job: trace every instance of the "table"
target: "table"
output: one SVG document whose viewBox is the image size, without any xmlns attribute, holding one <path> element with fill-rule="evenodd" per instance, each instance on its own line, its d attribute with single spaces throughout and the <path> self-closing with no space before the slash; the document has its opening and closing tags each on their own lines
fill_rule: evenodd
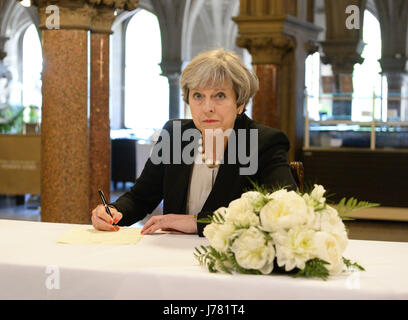
<svg viewBox="0 0 408 320">
<path fill-rule="evenodd" d="M 408 299 L 408 277 L 405 272 L 408 262 L 408 243 L 394 242 L 351 240 L 344 256 L 358 262 L 366 268 L 367 272 L 358 272 L 338 275 L 326 281 L 316 279 L 294 278 L 284 275 L 273 275 L 269 276 L 212 274 L 208 272 L 206 268 L 199 265 L 193 254 L 194 247 L 208 244 L 207 240 L 194 235 L 170 234 L 163 233 L 144 236 L 138 244 L 122 246 L 114 245 L 69 245 L 55 243 L 59 236 L 76 225 L 52 223 L 5 220 L 0 220 L 0 299 L 89 299 L 204 300 L 234 299 L 232 300 L 277 299 Z"/>
</svg>

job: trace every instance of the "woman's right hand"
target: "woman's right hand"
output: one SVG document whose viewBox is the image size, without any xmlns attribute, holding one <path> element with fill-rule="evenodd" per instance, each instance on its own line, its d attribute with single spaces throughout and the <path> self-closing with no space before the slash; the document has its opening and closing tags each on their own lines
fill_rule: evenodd
<svg viewBox="0 0 408 320">
<path fill-rule="evenodd" d="M 123 216 L 124 215 L 115 208 L 111 206 L 109 208 L 111 213 L 113 217 L 113 220 L 106 211 L 104 205 L 100 204 L 96 208 L 92 210 L 92 214 L 91 219 L 93 225 L 95 229 L 105 231 L 117 231 L 119 230 L 119 226 L 114 226 L 113 223 L 117 224 L 122 218 Z"/>
</svg>

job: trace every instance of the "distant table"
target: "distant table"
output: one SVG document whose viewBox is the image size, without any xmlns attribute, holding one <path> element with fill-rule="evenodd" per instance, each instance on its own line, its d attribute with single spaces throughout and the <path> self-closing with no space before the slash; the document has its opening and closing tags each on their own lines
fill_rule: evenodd
<svg viewBox="0 0 408 320">
<path fill-rule="evenodd" d="M 293 278 L 285 275 L 275 275 L 265 276 L 212 274 L 198 264 L 193 255 L 194 247 L 207 244 L 207 240 L 194 235 L 168 234 L 163 233 L 145 236 L 135 245 L 69 245 L 56 243 L 59 236 L 76 225 L 8 220 L 0 220 L 0 299 L 164 299 L 178 300 L 259 299 L 408 299 L 408 277 L 406 273 L 408 262 L 408 243 L 372 241 L 350 240 L 345 256 L 360 263 L 368 271 L 343 274 L 324 281 L 316 279 Z"/>
</svg>

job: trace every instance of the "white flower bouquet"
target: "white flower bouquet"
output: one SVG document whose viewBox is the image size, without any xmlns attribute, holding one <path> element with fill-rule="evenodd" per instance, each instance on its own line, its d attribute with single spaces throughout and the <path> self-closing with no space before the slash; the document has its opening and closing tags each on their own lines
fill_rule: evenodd
<svg viewBox="0 0 408 320">
<path fill-rule="evenodd" d="M 207 266 L 210 272 L 216 272 L 256 274 L 270 274 L 274 272 L 290 273 L 295 276 L 316 277 L 326 280 L 331 275 L 336 275 L 343 271 L 345 267 L 349 268 L 353 267 L 364 270 L 361 266 L 343 257 L 348 241 L 347 231 L 341 217 L 344 213 L 357 209 L 379 205 L 367 202 L 358 202 L 354 197 L 347 201 L 344 197 L 335 209 L 326 203 L 325 190 L 322 185 L 314 185 L 314 189 L 308 193 L 302 193 L 283 189 L 270 193 L 263 190 L 251 191 L 242 194 L 241 198 L 232 201 L 227 208 L 222 207 L 215 211 L 211 218 L 198 221 L 209 223 L 204 229 L 204 235 L 209 241 L 210 245 L 197 248 L 194 254 L 201 265 Z"/>
</svg>

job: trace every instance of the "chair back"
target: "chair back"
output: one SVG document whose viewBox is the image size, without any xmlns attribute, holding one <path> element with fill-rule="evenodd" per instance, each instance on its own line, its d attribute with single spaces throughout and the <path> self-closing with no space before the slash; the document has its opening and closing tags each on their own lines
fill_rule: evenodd
<svg viewBox="0 0 408 320">
<path fill-rule="evenodd" d="M 299 161 L 294 161 L 289 163 L 290 165 L 291 171 L 296 183 L 298 187 L 300 192 L 303 192 L 304 184 L 304 170 L 303 163 Z"/>
</svg>

